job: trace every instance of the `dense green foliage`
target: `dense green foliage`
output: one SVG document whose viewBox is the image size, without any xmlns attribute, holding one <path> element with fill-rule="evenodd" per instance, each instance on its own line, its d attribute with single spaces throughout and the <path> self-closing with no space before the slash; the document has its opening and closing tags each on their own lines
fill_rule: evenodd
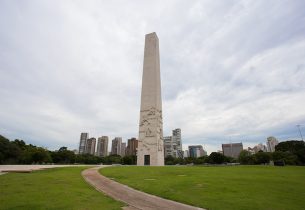
<svg viewBox="0 0 305 210">
<path fill-rule="evenodd" d="M 272 158 L 272 153 L 259 151 L 258 153 L 252 155 L 250 152 L 244 150 L 244 151 L 241 152 L 238 159 L 241 164 L 246 164 L 250 165 L 255 164 L 268 164 Z"/>
<path fill-rule="evenodd" d="M 165 157 L 165 165 L 175 165 L 180 164 L 178 165 L 193 164 L 197 164 L 195 165 L 204 164 L 215 164 L 232 163 L 236 163 L 236 160 L 233 158 L 225 156 L 223 154 L 215 152 L 213 152 L 208 156 L 204 156 L 196 158 L 192 157 L 182 158 L 177 158 L 170 156 Z"/>
<path fill-rule="evenodd" d="M 169 199 L 211 210 L 280 210 L 304 210 L 305 186 L 305 167 L 290 166 L 286 167 L 262 166 L 178 166 L 152 167 L 127 167 L 121 166 L 119 167 L 109 167 L 101 169 L 100 173 L 117 181 L 142 191 Z"/>
<path fill-rule="evenodd" d="M 294 162 L 298 164 L 305 164 L 305 142 L 303 141 L 288 141 L 284 142 L 280 142 L 275 148 L 275 151 L 282 152 L 284 153 L 282 153 L 285 157 L 283 158 L 289 161 Z"/>
<path fill-rule="evenodd" d="M 239 157 L 238 159 L 241 164 L 248 164 L 250 165 L 255 163 L 254 156 L 252 155 L 251 154 L 249 151 L 244 150 L 240 152 Z"/>
<path fill-rule="evenodd" d="M 13 141 L 10 141 L 4 137 L 0 135 L 0 164 L 21 164 L 42 163 L 47 163 L 52 161 L 49 151 L 43 148 L 25 144 L 24 140 L 19 140 L 17 139 Z"/>
<path fill-rule="evenodd" d="M 272 153 L 259 151 L 258 153 L 252 155 L 250 152 L 246 151 L 242 151 L 239 156 L 238 161 L 242 164 L 249 164 L 247 165 L 256 164 L 265 164 L 270 162 L 270 160 L 274 161 L 275 163 L 280 161 L 281 162 L 288 165 L 305 165 L 305 142 L 303 141 L 288 141 L 284 142 L 280 142 L 275 148 L 275 152 Z"/>
<path fill-rule="evenodd" d="M 0 176 L 0 210 L 9 209 L 22 209 L 35 210 L 46 209 L 61 210 L 72 209 L 76 210 L 95 209 L 101 209 L 108 210 L 115 209 L 119 210 L 123 204 L 112 199 L 97 191 L 92 187 L 87 184 L 81 176 L 81 172 L 85 167 L 71 167 L 67 168 L 57 168 L 40 171 L 36 171 L 31 173 L 9 173 Z"/>
</svg>

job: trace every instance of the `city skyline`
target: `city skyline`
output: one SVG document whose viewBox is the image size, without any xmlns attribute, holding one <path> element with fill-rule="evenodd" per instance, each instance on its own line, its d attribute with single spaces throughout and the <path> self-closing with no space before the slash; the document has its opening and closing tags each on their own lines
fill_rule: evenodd
<svg viewBox="0 0 305 210">
<path fill-rule="evenodd" d="M 23 139 L 27 142 L 54 150 L 64 146 L 74 149 L 78 148 L 79 133 L 86 131 L 97 137 L 105 133 L 109 136 L 120 136 L 124 139 L 138 136 L 140 93 L 144 43 L 143 35 L 156 31 L 160 39 L 160 43 L 164 136 L 168 136 L 173 128 L 180 128 L 183 132 L 183 146 L 203 144 L 208 151 L 217 151 L 222 143 L 235 142 L 243 142 L 244 148 L 266 142 L 266 137 L 275 136 L 279 141 L 301 138 L 296 124 L 305 124 L 305 73 L 305 44 L 304 1 L 283 2 L 273 1 L 235 1 L 231 3 L 208 1 L 195 1 L 189 2 L 175 1 L 147 3 L 139 2 L 75 2 L 70 1 L 58 2 L 49 1 L 24 3 L 11 1 L 0 1 L 0 47 L 1 51 L 0 68 L 0 134 L 12 139 Z M 301 130 L 304 136 L 305 127 L 301 126 Z"/>
<path fill-rule="evenodd" d="M 181 128 L 177 128 L 172 131 L 172 136 L 164 136 L 164 157 L 170 156 L 177 157 L 188 157 L 189 152 L 190 148 L 199 148 L 201 151 L 201 156 L 210 154 L 213 152 L 220 152 L 227 156 L 234 156 L 236 159 L 240 151 L 244 150 L 249 151 L 252 155 L 260 151 L 267 152 L 275 152 L 275 147 L 279 142 L 274 136 L 270 136 L 265 139 L 265 142 L 256 142 L 255 146 L 250 146 L 243 148 L 243 142 L 225 142 L 220 146 L 221 150 L 210 150 L 209 152 L 204 144 L 191 145 L 187 144 L 183 144 L 181 136 Z M 124 147 L 124 152 L 120 149 L 118 150 L 121 156 L 128 155 L 137 155 L 136 153 L 138 146 L 138 142 L 137 138 L 133 137 L 125 140 L 120 137 L 114 137 L 111 143 L 108 142 L 109 136 L 95 137 L 89 137 L 89 133 L 81 133 L 80 137 L 79 146 L 79 150 L 74 150 L 81 154 L 93 154 L 97 156 L 106 156 L 112 154 L 113 146 L 117 147 L 117 144 L 113 142 L 119 139 L 119 147 Z M 92 153 L 91 145 L 89 150 L 87 147 L 87 141 L 93 139 L 97 141 Z M 101 147 L 100 143 L 99 143 L 102 139 L 106 140 L 102 147 L 103 152 L 102 153 L 103 155 L 99 152 Z M 226 148 L 224 151 L 224 147 Z"/>
</svg>

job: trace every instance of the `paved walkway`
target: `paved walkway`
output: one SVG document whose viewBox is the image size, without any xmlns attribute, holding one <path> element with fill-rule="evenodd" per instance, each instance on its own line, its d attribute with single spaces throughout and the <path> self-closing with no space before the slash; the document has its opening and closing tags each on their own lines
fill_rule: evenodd
<svg viewBox="0 0 305 210">
<path fill-rule="evenodd" d="M 82 174 L 85 180 L 99 191 L 103 192 L 109 196 L 115 199 L 123 202 L 128 204 L 130 206 L 123 208 L 126 210 L 169 210 L 197 210 L 202 209 L 173 201 L 164 199 L 159 197 L 142 192 L 138 191 L 127 186 L 116 182 L 112 180 L 101 175 L 98 171 L 101 167 L 96 167 L 94 168 L 90 168 L 83 171 Z"/>
<path fill-rule="evenodd" d="M 8 172 L 12 172 L 27 173 L 37 170 L 41 170 L 50 168 L 63 167 L 72 167 L 83 166 L 87 166 L 88 168 L 88 165 L 0 165 L 0 175 L 4 174 Z M 91 166 L 95 166 L 97 165 L 93 165 Z"/>
</svg>

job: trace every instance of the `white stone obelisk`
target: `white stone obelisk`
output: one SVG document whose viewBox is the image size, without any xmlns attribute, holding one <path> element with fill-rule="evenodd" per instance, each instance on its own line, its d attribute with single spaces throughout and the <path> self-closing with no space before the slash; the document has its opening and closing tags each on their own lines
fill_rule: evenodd
<svg viewBox="0 0 305 210">
<path fill-rule="evenodd" d="M 156 33 L 150 33 L 145 36 L 144 62 L 143 67 L 141 101 L 140 119 L 139 126 L 139 138 L 137 156 L 137 165 L 142 165 L 163 166 L 164 164 L 163 132 L 162 111 L 161 86 L 160 75 L 159 47 L 159 41 Z"/>
</svg>

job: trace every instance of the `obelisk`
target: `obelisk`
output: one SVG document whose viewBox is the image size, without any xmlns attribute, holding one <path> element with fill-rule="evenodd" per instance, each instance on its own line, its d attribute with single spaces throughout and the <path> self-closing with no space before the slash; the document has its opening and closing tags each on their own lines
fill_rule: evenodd
<svg viewBox="0 0 305 210">
<path fill-rule="evenodd" d="M 137 165 L 143 166 L 141 165 L 164 166 L 163 135 L 162 108 L 161 89 L 160 72 L 159 49 L 159 41 L 156 33 L 150 33 L 145 36 L 145 40 L 144 59 L 142 80 L 141 103 L 140 115 L 139 130 L 139 136 L 137 156 Z"/>
</svg>

